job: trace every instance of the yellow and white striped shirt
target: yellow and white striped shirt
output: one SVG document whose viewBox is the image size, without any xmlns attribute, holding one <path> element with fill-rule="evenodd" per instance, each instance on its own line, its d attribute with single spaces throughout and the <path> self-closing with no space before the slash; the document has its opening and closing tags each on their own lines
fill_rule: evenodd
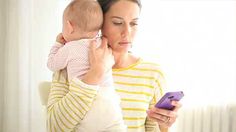
<svg viewBox="0 0 236 132">
<path fill-rule="evenodd" d="M 147 118 L 146 110 L 154 106 L 157 101 L 163 94 L 163 89 L 165 86 L 165 81 L 162 73 L 160 69 L 159 65 L 152 63 L 146 62 L 140 59 L 138 62 L 126 68 L 118 69 L 113 69 L 113 73 L 114 83 L 116 91 L 120 96 L 121 100 L 121 106 L 123 114 L 123 118 L 128 128 L 127 132 L 155 132 L 160 130 L 156 122 L 152 121 Z M 91 107 L 91 105 L 97 94 L 98 86 L 87 85 L 82 82 L 73 82 L 69 85 L 66 75 L 66 71 L 64 70 L 55 73 L 53 79 L 52 86 L 49 97 L 48 107 L 48 114 L 47 119 L 48 131 L 53 132 L 66 131 L 73 131 Z"/>
</svg>

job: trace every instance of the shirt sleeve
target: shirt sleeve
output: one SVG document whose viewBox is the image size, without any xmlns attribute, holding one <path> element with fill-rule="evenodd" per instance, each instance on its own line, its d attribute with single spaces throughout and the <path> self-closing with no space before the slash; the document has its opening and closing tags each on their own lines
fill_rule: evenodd
<svg viewBox="0 0 236 132">
<path fill-rule="evenodd" d="M 48 59 L 47 65 L 50 70 L 54 72 L 57 71 L 58 71 L 65 68 L 67 65 L 69 57 L 69 52 L 67 47 L 62 44 L 61 44 L 57 42 L 52 46 L 52 47 L 49 54 Z"/>
<path fill-rule="evenodd" d="M 54 73 L 48 101 L 47 110 L 47 126 L 48 132 L 69 131 L 74 131 L 74 130 L 90 109 L 93 101 L 95 98 L 97 94 L 98 86 L 94 85 L 88 85 L 79 80 L 74 81 L 72 80 L 71 84 L 68 84 L 68 82 L 66 70 L 62 70 L 55 73 Z"/>
<path fill-rule="evenodd" d="M 149 109 L 153 108 L 154 106 L 157 102 L 163 95 L 163 90 L 165 90 L 166 86 L 165 78 L 164 77 L 161 71 L 156 75 L 155 79 L 154 94 L 154 95 L 149 105 Z M 147 117 L 145 124 L 145 128 L 146 132 L 160 132 L 160 129 L 158 123 L 148 118 Z"/>
</svg>

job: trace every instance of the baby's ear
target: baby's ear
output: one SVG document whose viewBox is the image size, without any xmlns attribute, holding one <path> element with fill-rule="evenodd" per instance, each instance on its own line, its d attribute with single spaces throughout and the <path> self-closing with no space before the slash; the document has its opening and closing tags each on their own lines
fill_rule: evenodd
<svg viewBox="0 0 236 132">
<path fill-rule="evenodd" d="M 67 22 L 66 22 L 69 33 L 72 34 L 74 31 L 74 29 L 72 24 L 68 19 Z"/>
</svg>

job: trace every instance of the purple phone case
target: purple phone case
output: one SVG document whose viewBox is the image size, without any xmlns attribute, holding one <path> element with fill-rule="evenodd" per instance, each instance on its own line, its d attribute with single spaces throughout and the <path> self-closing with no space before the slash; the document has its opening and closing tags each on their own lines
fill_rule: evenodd
<svg viewBox="0 0 236 132">
<path fill-rule="evenodd" d="M 174 100 L 179 101 L 184 95 L 182 91 L 179 91 L 175 92 L 168 92 L 156 103 L 155 107 L 160 108 L 171 110 L 175 109 L 174 108 L 174 107 L 175 106 L 171 105 L 171 101 Z"/>
</svg>

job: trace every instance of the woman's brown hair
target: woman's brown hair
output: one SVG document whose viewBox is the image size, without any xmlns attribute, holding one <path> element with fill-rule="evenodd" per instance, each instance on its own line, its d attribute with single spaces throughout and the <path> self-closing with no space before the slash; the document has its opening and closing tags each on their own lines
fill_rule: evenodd
<svg viewBox="0 0 236 132">
<path fill-rule="evenodd" d="M 104 14 L 109 10 L 112 5 L 121 0 L 97 0 L 99 3 L 102 9 Z M 141 1 L 139 0 L 126 0 L 129 1 L 136 3 L 139 7 L 141 10 L 142 4 L 141 6 Z"/>
</svg>

